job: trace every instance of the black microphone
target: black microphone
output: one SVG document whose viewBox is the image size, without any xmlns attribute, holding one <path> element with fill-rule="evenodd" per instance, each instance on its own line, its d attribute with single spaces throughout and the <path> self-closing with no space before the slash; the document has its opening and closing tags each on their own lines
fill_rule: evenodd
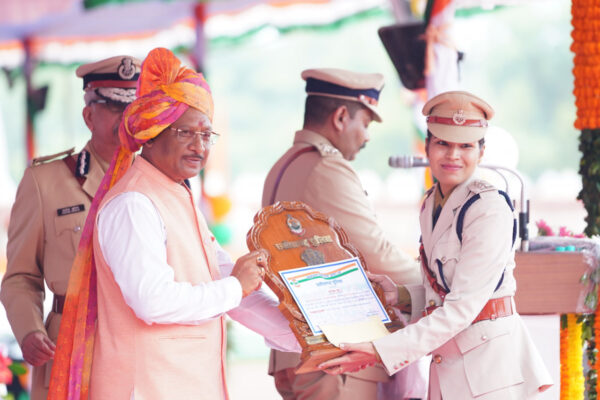
<svg viewBox="0 0 600 400">
<path fill-rule="evenodd" d="M 389 166 L 393 168 L 408 168 L 421 167 L 425 167 L 429 166 L 428 160 L 419 157 L 403 155 L 401 156 L 390 156 L 388 162 Z"/>
</svg>

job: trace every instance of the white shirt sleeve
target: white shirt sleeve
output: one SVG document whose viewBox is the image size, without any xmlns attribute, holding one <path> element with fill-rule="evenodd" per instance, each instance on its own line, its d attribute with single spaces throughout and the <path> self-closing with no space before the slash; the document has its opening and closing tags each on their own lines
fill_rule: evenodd
<svg viewBox="0 0 600 400">
<path fill-rule="evenodd" d="M 238 279 L 229 276 L 219 280 L 193 285 L 187 282 L 175 282 L 173 269 L 167 264 L 166 237 L 166 229 L 158 211 L 148 197 L 138 192 L 126 192 L 117 196 L 105 205 L 98 215 L 97 219 L 99 244 L 105 259 L 110 268 L 127 304 L 141 320 L 148 324 L 184 324 L 195 325 L 207 320 L 218 317 L 239 305 L 242 297 L 242 289 Z M 219 265 L 224 256 L 219 254 Z"/>
<path fill-rule="evenodd" d="M 259 290 L 252 293 L 243 299 L 240 305 L 228 312 L 229 316 L 249 329 L 263 336 L 267 345 L 273 349 L 290 352 L 300 352 L 301 348 L 289 326 L 289 322 L 281 313 L 278 308 L 279 301 L 273 292 L 263 284 Z M 216 242 L 217 257 L 222 276 L 228 276 L 230 275 L 234 265 L 228 253 L 223 250 L 219 244 Z"/>
</svg>

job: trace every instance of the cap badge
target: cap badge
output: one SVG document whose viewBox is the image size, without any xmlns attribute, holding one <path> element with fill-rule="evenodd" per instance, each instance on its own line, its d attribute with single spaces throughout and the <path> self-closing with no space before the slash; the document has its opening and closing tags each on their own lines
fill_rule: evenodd
<svg viewBox="0 0 600 400">
<path fill-rule="evenodd" d="M 378 103 L 379 102 L 375 99 L 371 97 L 362 94 L 358 96 L 358 97 L 360 101 L 366 103 L 370 105 L 376 106 Z"/>
<path fill-rule="evenodd" d="M 124 80 L 129 80 L 133 78 L 135 74 L 136 70 L 132 59 L 127 57 L 126 57 L 122 59 L 117 71 L 120 78 Z"/>
<path fill-rule="evenodd" d="M 453 114 L 452 118 L 453 122 L 457 125 L 463 125 L 466 121 L 466 119 L 464 115 L 464 110 L 460 109 Z"/>
</svg>

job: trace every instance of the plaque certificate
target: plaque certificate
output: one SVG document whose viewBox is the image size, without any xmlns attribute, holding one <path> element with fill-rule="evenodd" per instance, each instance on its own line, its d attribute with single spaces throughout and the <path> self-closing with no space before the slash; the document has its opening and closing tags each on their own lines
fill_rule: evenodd
<svg viewBox="0 0 600 400">
<path fill-rule="evenodd" d="M 369 282 L 365 272 L 368 268 L 360 252 L 350 243 L 346 234 L 333 219 L 312 209 L 304 203 L 282 201 L 266 207 L 256 214 L 253 226 L 248 233 L 247 240 L 249 250 L 262 249 L 268 253 L 268 260 L 264 281 L 280 300 L 279 309 L 288 320 L 291 328 L 302 347 L 301 361 L 295 370 L 297 374 L 317 371 L 320 363 L 339 356 L 346 352 L 335 344 L 370 341 L 388 333 L 398 325 L 398 319 L 391 308 L 387 309 L 382 305 L 384 296 L 382 288 Z"/>
<path fill-rule="evenodd" d="M 364 321 L 375 317 L 383 323 L 387 323 L 391 321 L 384 307 L 372 287 L 358 258 L 352 258 L 344 260 L 298 268 L 279 271 L 280 276 L 296 302 L 314 336 L 323 333 L 321 325 L 346 325 Z"/>
</svg>

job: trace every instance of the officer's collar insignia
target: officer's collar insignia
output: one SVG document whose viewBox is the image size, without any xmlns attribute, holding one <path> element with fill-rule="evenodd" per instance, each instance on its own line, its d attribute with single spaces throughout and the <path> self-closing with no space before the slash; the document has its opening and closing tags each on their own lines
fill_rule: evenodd
<svg viewBox="0 0 600 400">
<path fill-rule="evenodd" d="M 86 150 L 84 149 L 79 153 L 77 161 L 76 169 L 75 173 L 77 178 L 82 178 L 86 177 L 89 171 L 90 161 L 90 153 Z"/>
<path fill-rule="evenodd" d="M 326 143 L 318 143 L 318 147 L 322 155 L 329 155 L 338 154 L 339 150 L 331 145 Z"/>
</svg>

